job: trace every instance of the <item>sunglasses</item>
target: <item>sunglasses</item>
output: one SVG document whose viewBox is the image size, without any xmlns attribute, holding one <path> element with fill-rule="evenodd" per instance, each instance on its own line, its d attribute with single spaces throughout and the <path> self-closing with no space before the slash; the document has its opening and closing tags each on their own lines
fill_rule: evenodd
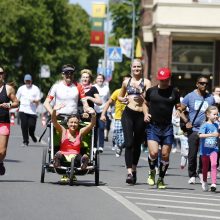
<svg viewBox="0 0 220 220">
<path fill-rule="evenodd" d="M 66 71 L 62 74 L 67 75 L 73 75 L 75 73 L 72 71 Z"/>
<path fill-rule="evenodd" d="M 3 75 L 4 73 L 5 72 L 0 72 L 0 75 Z"/>
<path fill-rule="evenodd" d="M 203 86 L 207 86 L 208 84 L 208 82 L 198 82 L 199 84 Z"/>
</svg>

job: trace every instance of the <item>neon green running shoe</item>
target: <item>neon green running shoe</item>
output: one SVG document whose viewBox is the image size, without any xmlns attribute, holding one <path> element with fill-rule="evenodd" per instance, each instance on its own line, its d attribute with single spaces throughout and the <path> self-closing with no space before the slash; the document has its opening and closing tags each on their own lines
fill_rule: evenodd
<svg viewBox="0 0 220 220">
<path fill-rule="evenodd" d="M 60 182 L 64 184 L 64 183 L 68 183 L 69 181 L 69 177 L 67 175 L 63 175 L 60 180 Z"/>
<path fill-rule="evenodd" d="M 158 178 L 157 184 L 157 188 L 160 189 L 166 189 L 166 185 L 164 183 L 164 179 L 162 178 Z"/>
<path fill-rule="evenodd" d="M 149 173 L 148 180 L 147 181 L 150 186 L 156 185 L 155 184 L 155 180 L 156 170 L 154 169 L 155 170 L 150 170 Z"/>
</svg>

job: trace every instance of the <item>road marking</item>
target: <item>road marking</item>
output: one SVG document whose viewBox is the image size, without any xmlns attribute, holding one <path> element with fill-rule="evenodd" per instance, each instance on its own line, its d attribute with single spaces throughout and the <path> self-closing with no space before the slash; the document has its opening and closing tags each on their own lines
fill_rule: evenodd
<svg viewBox="0 0 220 220">
<path fill-rule="evenodd" d="M 174 203 L 189 204 L 203 205 L 208 206 L 215 206 L 219 207 L 220 205 L 215 203 L 202 203 L 195 201 L 197 202 L 183 201 L 172 200 L 166 199 L 160 199 L 162 198 L 158 199 L 150 198 L 149 197 L 145 198 L 138 197 L 126 196 L 127 199 L 145 200 L 153 201 L 166 202 Z"/>
<path fill-rule="evenodd" d="M 214 209 L 199 208 L 197 207 L 191 207 L 187 206 L 189 207 L 183 206 L 175 206 L 163 204 L 158 204 L 144 203 L 140 203 L 136 202 L 137 205 L 144 206 L 151 206 L 159 208 L 165 208 L 184 209 L 198 211 L 203 211 L 216 212 L 220 212 L 220 210 Z"/>
<path fill-rule="evenodd" d="M 119 194 L 115 192 L 109 188 L 105 186 L 98 186 L 99 188 L 112 197 L 123 205 L 136 215 L 141 219 L 146 220 L 146 219 L 149 220 L 154 220 L 156 219 L 152 217 L 152 216 L 145 212 L 134 204 L 129 201 Z"/>
<path fill-rule="evenodd" d="M 132 191 L 140 191 L 149 192 L 161 194 L 167 193 L 168 194 L 172 194 L 187 195 L 192 195 L 192 194 L 196 196 L 209 197 L 210 197 L 210 194 L 200 193 L 202 194 L 198 193 L 186 193 L 174 191 L 170 191 L 167 189 L 162 191 L 160 190 L 148 189 L 150 190 L 144 189 L 132 189 Z M 115 187 L 111 187 L 109 188 L 116 189 L 131 190 L 131 188 Z M 219 198 L 220 196 L 219 196 L 212 194 L 212 197 L 215 198 Z"/>
<path fill-rule="evenodd" d="M 188 196 L 171 195 L 159 194 L 148 193 L 132 192 L 121 191 L 117 191 L 118 193 L 125 194 L 129 194 L 144 195 L 156 196 L 165 197 L 181 198 L 188 199 L 192 199 L 201 200 L 205 200 L 203 199 L 207 200 L 207 198 L 196 197 L 190 196 L 186 197 Z M 215 198 L 209 198 L 209 201 L 220 201 L 219 198 L 213 199 Z"/>
<path fill-rule="evenodd" d="M 157 214 L 164 214 L 171 215 L 182 216 L 186 216 L 195 217 L 209 219 L 220 219 L 220 217 L 216 216 L 202 215 L 193 214 L 189 213 L 190 214 L 185 213 L 181 213 L 177 212 L 179 213 L 174 212 L 158 211 L 150 210 L 146 210 L 147 212 Z"/>
</svg>

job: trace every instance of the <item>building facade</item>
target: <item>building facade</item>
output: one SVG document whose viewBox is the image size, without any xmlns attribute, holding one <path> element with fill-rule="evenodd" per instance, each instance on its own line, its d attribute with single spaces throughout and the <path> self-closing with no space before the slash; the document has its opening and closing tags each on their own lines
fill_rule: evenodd
<svg viewBox="0 0 220 220">
<path fill-rule="evenodd" d="M 220 0 L 141 0 L 142 10 L 142 19 L 141 19 L 143 47 L 143 57 L 145 64 L 145 76 L 149 77 L 155 85 L 156 83 L 156 73 L 159 67 L 168 67 L 172 69 L 172 83 L 176 86 L 184 93 L 188 92 L 194 89 L 196 80 L 199 75 L 206 75 L 210 80 L 209 91 L 215 86 L 220 84 L 220 4 Z"/>
</svg>

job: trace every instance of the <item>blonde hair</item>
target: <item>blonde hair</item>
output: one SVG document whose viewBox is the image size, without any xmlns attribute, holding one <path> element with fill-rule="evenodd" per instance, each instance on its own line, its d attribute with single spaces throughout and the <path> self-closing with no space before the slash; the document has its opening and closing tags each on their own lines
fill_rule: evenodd
<svg viewBox="0 0 220 220">
<path fill-rule="evenodd" d="M 208 120 L 207 114 L 210 114 L 212 110 L 217 110 L 218 112 L 218 108 L 215 106 L 209 106 L 206 110 L 205 112 L 206 116 L 206 120 Z"/>
<path fill-rule="evenodd" d="M 81 75 L 85 73 L 86 73 L 90 75 L 91 78 L 92 76 L 92 71 L 88 69 L 83 69 L 83 71 L 82 69 L 80 73 Z"/>
</svg>

